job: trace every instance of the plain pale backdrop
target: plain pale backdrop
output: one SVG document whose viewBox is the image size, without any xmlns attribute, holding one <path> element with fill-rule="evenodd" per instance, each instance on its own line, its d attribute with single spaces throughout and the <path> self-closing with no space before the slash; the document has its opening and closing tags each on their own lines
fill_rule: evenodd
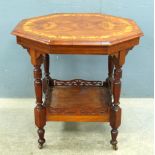
<svg viewBox="0 0 155 155">
<path fill-rule="evenodd" d="M 128 54 L 126 62 L 123 68 L 122 97 L 136 97 L 134 98 L 143 97 L 153 97 L 153 0 L 132 0 L 128 1 L 122 0 L 14 0 L 10 1 L 4 0 L 0 0 L 0 73 L 0 97 L 4 98 L 13 97 L 26 97 L 24 98 L 34 97 L 32 70 L 33 70 L 28 54 L 23 48 L 16 44 L 15 36 L 10 35 L 10 33 L 19 21 L 25 18 L 31 18 L 29 17 L 44 15 L 52 13 L 69 12 L 88 12 L 103 13 L 130 18 L 136 21 L 143 31 L 145 36 L 141 40 L 140 45 L 136 47 Z M 53 78 L 64 79 L 70 79 L 79 78 L 93 80 L 104 80 L 107 75 L 107 57 L 103 56 L 70 56 L 56 55 L 51 57 L 51 73 Z"/>
</svg>

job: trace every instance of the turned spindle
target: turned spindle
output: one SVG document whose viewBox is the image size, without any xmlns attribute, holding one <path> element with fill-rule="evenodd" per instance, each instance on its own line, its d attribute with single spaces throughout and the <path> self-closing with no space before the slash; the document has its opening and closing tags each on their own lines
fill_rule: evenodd
<svg viewBox="0 0 155 155">
<path fill-rule="evenodd" d="M 48 54 L 45 54 L 43 58 L 44 70 L 44 74 L 45 76 L 43 80 L 43 91 L 45 94 L 48 86 L 53 86 L 54 84 L 54 82 L 50 76 L 49 67 L 50 63 L 50 59 Z"/>
<path fill-rule="evenodd" d="M 119 107 L 119 103 L 121 88 L 121 80 L 120 80 L 122 76 L 122 72 L 121 67 L 122 66 L 116 65 L 114 72 L 113 90 L 113 98 L 114 100 L 111 106 L 110 117 L 110 124 L 112 128 L 111 132 L 111 136 L 112 138 L 111 143 L 112 145 L 114 150 L 117 150 L 118 149 L 117 144 L 118 126 L 119 127 L 121 123 L 121 108 Z"/>
<path fill-rule="evenodd" d="M 38 141 L 39 145 L 39 148 L 42 148 L 44 143 L 45 143 L 44 135 L 45 131 L 44 132 L 44 127 L 46 123 L 46 110 L 44 106 L 42 104 L 42 79 L 41 81 L 42 75 L 41 66 L 40 64 L 38 65 L 34 65 L 34 80 L 35 78 L 34 83 L 35 88 L 36 100 L 36 104 L 37 104 L 34 110 L 35 116 L 35 123 L 38 128 L 38 133 L 39 137 Z"/>
</svg>

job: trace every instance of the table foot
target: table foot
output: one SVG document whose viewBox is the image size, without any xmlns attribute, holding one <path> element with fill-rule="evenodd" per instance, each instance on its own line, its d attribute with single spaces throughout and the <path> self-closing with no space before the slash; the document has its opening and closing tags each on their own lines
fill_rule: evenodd
<svg viewBox="0 0 155 155">
<path fill-rule="evenodd" d="M 112 141 L 111 139 L 110 143 L 115 151 L 116 150 L 118 149 L 117 144 L 118 143 L 116 139 L 118 134 L 118 130 L 116 129 L 112 129 L 111 131 Z"/>
<path fill-rule="evenodd" d="M 38 147 L 40 149 L 44 148 L 43 147 L 43 145 L 39 144 Z"/>
<path fill-rule="evenodd" d="M 113 151 L 114 149 L 115 151 L 119 149 L 118 148 L 117 144 L 112 144 Z"/>
<path fill-rule="evenodd" d="M 39 137 L 38 142 L 39 143 L 38 148 L 41 149 L 43 148 L 43 145 L 45 142 L 44 136 L 45 130 L 40 128 L 39 130 L 38 128 L 38 133 Z"/>
</svg>

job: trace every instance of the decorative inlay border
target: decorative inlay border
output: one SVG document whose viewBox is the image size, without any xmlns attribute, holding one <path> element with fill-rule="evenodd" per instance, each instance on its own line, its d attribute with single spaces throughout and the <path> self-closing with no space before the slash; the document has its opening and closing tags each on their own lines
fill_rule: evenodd
<svg viewBox="0 0 155 155">
<path fill-rule="evenodd" d="M 49 30 L 51 27 L 56 25 L 57 24 L 53 22 L 55 21 L 51 22 L 54 18 L 62 16 L 66 17 L 69 16 L 77 16 L 77 14 L 55 14 L 51 15 L 45 16 L 33 18 L 26 21 L 23 26 L 23 30 L 32 34 L 37 35 L 41 37 L 46 37 L 50 39 L 75 39 L 78 37 L 74 35 L 58 35 L 50 34 L 50 32 Z M 91 14 L 78 14 L 78 16 L 88 16 L 105 17 L 102 19 L 107 19 L 106 24 L 108 24 L 108 29 L 112 31 L 113 31 L 113 27 L 116 27 L 117 31 L 109 35 L 102 35 L 102 34 L 95 36 L 87 35 L 89 36 L 80 35 L 79 34 L 78 39 L 105 39 L 109 38 L 123 35 L 123 37 L 125 33 L 127 33 L 132 32 L 133 28 L 131 24 L 128 20 L 122 18 L 118 18 L 113 16 L 107 15 Z M 119 23 L 125 24 L 126 25 L 123 30 L 119 31 L 118 30 Z M 35 27 L 37 26 L 40 21 L 42 25 L 42 28 Z M 116 19 L 117 19 L 117 23 L 111 21 L 115 20 Z M 46 22 L 43 22 L 44 21 Z"/>
</svg>

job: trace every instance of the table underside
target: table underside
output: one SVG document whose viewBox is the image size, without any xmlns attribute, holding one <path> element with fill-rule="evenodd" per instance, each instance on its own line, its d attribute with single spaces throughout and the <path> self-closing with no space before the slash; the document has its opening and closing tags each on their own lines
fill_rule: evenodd
<svg viewBox="0 0 155 155">
<path fill-rule="evenodd" d="M 101 81 L 94 81 L 76 80 L 66 81 L 54 80 L 54 86 L 50 87 L 49 85 L 46 90 L 45 101 L 44 105 L 46 106 L 46 120 L 49 121 L 66 121 L 83 122 L 87 121 L 87 122 L 91 121 L 98 122 L 109 122 L 109 116 L 111 101 L 111 94 L 108 88 L 105 87 Z"/>
</svg>

